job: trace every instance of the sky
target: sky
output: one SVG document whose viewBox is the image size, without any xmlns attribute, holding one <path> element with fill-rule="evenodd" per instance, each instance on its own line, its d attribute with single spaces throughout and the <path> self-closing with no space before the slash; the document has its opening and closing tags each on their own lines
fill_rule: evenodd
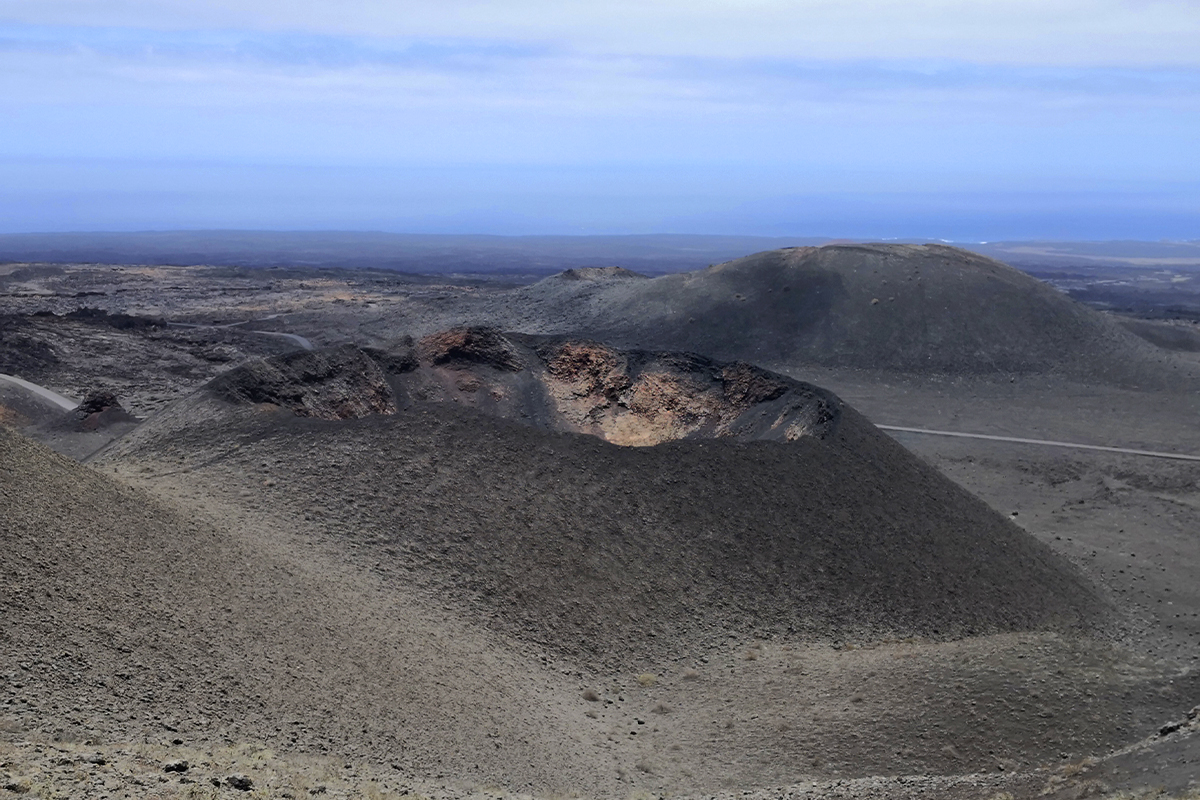
<svg viewBox="0 0 1200 800">
<path fill-rule="evenodd" d="M 1200 0 L 507 0 L 503 3 L 435 0 L 0 0 L 0 232 L 232 228 L 519 234 L 710 233 L 982 241 L 1004 239 L 1200 239 Z"/>
</svg>

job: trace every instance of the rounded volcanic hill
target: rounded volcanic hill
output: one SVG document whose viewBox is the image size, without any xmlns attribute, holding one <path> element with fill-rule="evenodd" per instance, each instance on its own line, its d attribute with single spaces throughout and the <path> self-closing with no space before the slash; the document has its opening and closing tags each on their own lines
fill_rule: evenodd
<svg viewBox="0 0 1200 800">
<path fill-rule="evenodd" d="M 1056 373 L 1087 380 L 1152 385 L 1196 380 L 1195 369 L 1143 341 L 1103 315 L 1030 276 L 993 259 L 958 248 L 935 244 L 861 244 L 790 248 L 760 253 L 693 272 L 669 275 L 650 280 L 565 280 L 555 277 L 522 289 L 502 313 L 509 328 L 534 332 L 575 332 L 621 345 L 685 350 L 766 364 L 815 365 L 963 375 Z"/>
<path fill-rule="evenodd" d="M 763 405 L 789 397 L 823 411 L 815 424 L 803 407 L 788 413 L 806 422 L 796 435 L 769 440 L 720 436 L 719 426 L 696 425 L 679 437 L 643 448 L 606 442 L 603 425 L 591 435 L 547 429 L 512 406 L 512 419 L 466 407 L 461 395 L 516 393 L 520 362 L 539 346 L 500 336 L 457 332 L 417 342 L 412 355 L 377 356 L 400 371 L 399 381 L 435 367 L 423 384 L 457 389 L 435 400 L 382 397 L 377 367 L 344 350 L 304 356 L 338 361 L 339 403 L 349 408 L 345 386 L 364 386 L 384 412 L 330 419 L 263 400 L 256 374 L 283 396 L 320 395 L 313 383 L 290 391 L 274 383 L 287 370 L 253 367 L 226 377 L 107 448 L 97 462 L 155 474 L 186 474 L 187 483 L 230 502 L 267 510 L 290 526 L 355 544 L 385 569 L 395 569 L 505 633 L 593 663 L 625 665 L 705 653 L 732 635 L 792 638 L 801 641 L 918 636 L 942 639 L 1012 631 L 1089 629 L 1105 619 L 1108 607 L 1073 566 L 894 442 L 830 393 L 774 376 L 789 393 L 768 392 Z M 724 366 L 702 360 L 698 369 L 720 388 Z M 539 343 L 551 362 L 571 343 Z M 652 368 L 697 361 L 660 355 Z M 571 372 L 569 386 L 592 385 Z M 356 368 L 377 376 L 353 380 Z"/>
</svg>

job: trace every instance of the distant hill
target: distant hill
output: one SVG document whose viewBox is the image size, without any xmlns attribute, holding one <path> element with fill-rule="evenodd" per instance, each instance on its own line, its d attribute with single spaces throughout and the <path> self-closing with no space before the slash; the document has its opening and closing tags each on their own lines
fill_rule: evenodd
<svg viewBox="0 0 1200 800">
<path fill-rule="evenodd" d="M 778 237 L 704 234 L 558 235 L 507 236 L 460 234 L 407 234 L 371 231 L 184 230 L 180 231 L 23 233 L 0 234 L 0 262 L 71 263 L 126 263 L 180 265 L 380 268 L 419 273 L 474 273 L 547 274 L 575 267 L 604 267 L 616 265 L 653 275 L 693 270 L 753 253 L 777 248 L 847 241 L 817 236 Z M 1068 269 L 1074 266 L 1117 266 L 1151 268 L 1200 268 L 1200 241 L 1180 242 L 1115 241 L 1111 242 L 1011 241 L 958 244 L 962 247 L 1025 269 Z"/>
<path fill-rule="evenodd" d="M 1087 380 L 1147 385 L 1186 385 L 1197 378 L 1191 365 L 1180 363 L 1099 313 L 1018 270 L 969 251 L 942 245 L 869 244 L 790 248 L 759 253 L 698 271 L 642 280 L 625 277 L 583 281 L 554 276 L 519 290 L 486 313 L 507 328 L 532 332 L 578 333 L 620 345 L 685 350 L 770 365 L 817 365 L 960 375 L 1055 373 Z"/>
</svg>

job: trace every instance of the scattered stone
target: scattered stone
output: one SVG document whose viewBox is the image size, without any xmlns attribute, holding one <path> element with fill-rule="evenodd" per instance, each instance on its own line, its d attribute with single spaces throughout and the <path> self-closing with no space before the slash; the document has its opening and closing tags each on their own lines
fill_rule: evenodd
<svg viewBox="0 0 1200 800">
<path fill-rule="evenodd" d="M 226 778 L 226 784 L 232 788 L 241 791 L 250 791 L 253 787 L 253 782 L 248 776 L 240 774 L 231 775 Z"/>
<path fill-rule="evenodd" d="M 1171 721 L 1162 726 L 1159 730 L 1159 736 L 1165 737 L 1181 729 L 1186 723 L 1182 721 Z"/>
<path fill-rule="evenodd" d="M 169 762 L 164 765 L 164 771 L 169 773 L 174 772 L 182 773 L 185 772 L 189 769 L 189 765 L 188 761 L 180 759 Z"/>
</svg>

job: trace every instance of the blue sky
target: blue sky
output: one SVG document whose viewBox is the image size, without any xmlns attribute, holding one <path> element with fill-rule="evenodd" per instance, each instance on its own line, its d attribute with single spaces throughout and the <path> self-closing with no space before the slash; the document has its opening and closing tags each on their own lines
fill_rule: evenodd
<svg viewBox="0 0 1200 800">
<path fill-rule="evenodd" d="M 217 0 L 0 0 L 0 231 L 203 228 L 368 229 L 414 232 L 573 233 L 696 232 L 873 238 L 893 236 L 970 240 L 1012 238 L 1200 238 L 1200 3 L 1102 0 L 820 0 L 707 0 L 651 2 L 440 2 Z"/>
</svg>

